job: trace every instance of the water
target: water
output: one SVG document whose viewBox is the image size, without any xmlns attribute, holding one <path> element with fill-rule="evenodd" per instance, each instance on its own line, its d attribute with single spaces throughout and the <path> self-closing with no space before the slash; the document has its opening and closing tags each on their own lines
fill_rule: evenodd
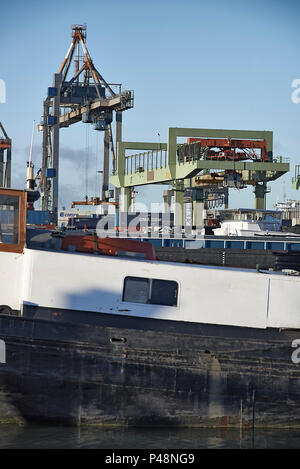
<svg viewBox="0 0 300 469">
<path fill-rule="evenodd" d="M 121 450 L 128 449 L 187 449 L 191 450 L 202 449 L 300 449 L 300 430 L 282 429 L 258 429 L 254 431 L 250 430 L 228 429 L 202 429 L 198 428 L 188 429 L 131 429 L 88 427 L 77 428 L 69 427 L 38 426 L 32 425 L 28 426 L 0 425 L 0 449 L 107 449 Z"/>
</svg>

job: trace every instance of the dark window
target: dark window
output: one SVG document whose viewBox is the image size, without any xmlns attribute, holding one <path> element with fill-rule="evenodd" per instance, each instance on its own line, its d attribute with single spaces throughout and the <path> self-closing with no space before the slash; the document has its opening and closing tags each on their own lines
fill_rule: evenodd
<svg viewBox="0 0 300 469">
<path fill-rule="evenodd" d="M 136 277 L 126 277 L 124 281 L 123 297 L 123 301 L 130 302 L 148 304 L 153 304 L 171 306 L 177 306 L 178 288 L 178 283 L 174 281 L 156 279 L 152 279 Z"/>
<path fill-rule="evenodd" d="M 141 303 L 148 303 L 149 293 L 149 284 L 148 279 L 142 278 L 130 277 L 126 277 L 125 281 L 123 293 L 123 301 Z"/>
<path fill-rule="evenodd" d="M 0 197 L 0 242 L 8 244 L 19 244 L 19 197 L 12 195 L 1 194 Z"/>
</svg>

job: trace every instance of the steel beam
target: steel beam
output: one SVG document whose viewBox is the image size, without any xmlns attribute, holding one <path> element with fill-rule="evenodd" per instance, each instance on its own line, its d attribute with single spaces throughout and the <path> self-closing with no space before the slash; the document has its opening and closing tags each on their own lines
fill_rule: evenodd
<svg viewBox="0 0 300 469">
<path fill-rule="evenodd" d="M 8 148 L 6 152 L 6 161 L 4 177 L 4 187 L 9 188 L 11 188 L 11 148 Z"/>
<path fill-rule="evenodd" d="M 49 210 L 50 191 L 48 187 L 48 182 L 46 176 L 46 170 L 48 166 L 49 162 L 50 155 L 49 151 L 50 141 L 50 130 L 47 124 L 47 117 L 49 113 L 50 103 L 50 98 L 44 100 L 43 107 L 43 129 L 42 152 L 42 160 L 41 177 L 41 181 L 40 185 L 41 189 L 41 200 L 42 210 L 45 211 Z"/>
<path fill-rule="evenodd" d="M 4 150 L 2 149 L 0 149 L 0 187 L 5 187 L 4 180 Z"/>
<path fill-rule="evenodd" d="M 118 111 L 121 106 L 123 110 L 129 109 L 133 107 L 133 92 L 132 91 L 128 92 L 125 92 L 115 97 L 96 101 L 88 105 L 90 106 L 79 106 L 75 109 L 65 114 L 61 115 L 59 119 L 59 123 L 60 127 L 66 127 L 82 120 L 82 115 L 87 112 L 92 111 L 105 112 L 113 110 Z M 124 93 L 130 93 L 130 97 L 128 94 L 128 103 L 124 105 Z"/>
<path fill-rule="evenodd" d="M 53 114 L 56 118 L 57 122 L 52 129 L 53 134 L 52 151 L 53 149 L 52 158 L 52 168 L 56 169 L 56 174 L 53 179 L 52 190 L 53 194 L 52 199 L 52 209 L 55 217 L 57 216 L 58 204 L 58 199 L 59 177 L 59 128 L 60 106 L 60 94 L 61 78 L 61 74 L 58 73 L 54 75 L 53 85 L 58 91 L 56 95 L 53 99 Z"/>
<path fill-rule="evenodd" d="M 122 119 L 123 115 L 121 111 L 117 111 L 116 114 L 116 147 L 122 140 Z M 120 188 L 116 187 L 114 189 L 114 198 L 115 202 L 119 203 L 120 193 Z M 113 162 L 112 169 L 112 174 L 115 174 L 117 166 L 117 161 L 116 158 Z M 118 209 L 119 208 L 115 209 L 118 210 Z"/>
<path fill-rule="evenodd" d="M 103 160 L 103 164 L 102 185 L 102 195 L 101 193 L 102 200 L 106 200 L 105 193 L 109 187 L 109 162 L 110 144 L 110 140 L 109 131 L 105 129 L 104 134 L 104 145 Z"/>
</svg>

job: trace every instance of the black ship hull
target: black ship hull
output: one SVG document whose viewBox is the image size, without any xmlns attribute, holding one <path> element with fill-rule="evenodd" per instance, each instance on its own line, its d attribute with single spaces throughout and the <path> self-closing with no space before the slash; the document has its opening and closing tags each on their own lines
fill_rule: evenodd
<svg viewBox="0 0 300 469">
<path fill-rule="evenodd" d="M 73 425 L 195 426 L 250 426 L 267 425 L 295 426 L 300 425 L 300 366 L 292 360 L 292 341 L 300 336 L 297 331 L 281 331 L 277 329 L 258 329 L 167 321 L 62 310 L 29 308 L 24 317 L 0 315 L 0 336 L 6 345 L 6 363 L 0 363 L 0 421 L 39 422 Z"/>
</svg>

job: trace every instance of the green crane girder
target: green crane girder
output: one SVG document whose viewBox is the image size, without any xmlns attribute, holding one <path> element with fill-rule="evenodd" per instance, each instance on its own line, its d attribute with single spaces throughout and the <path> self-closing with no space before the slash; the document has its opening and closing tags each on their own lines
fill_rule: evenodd
<svg viewBox="0 0 300 469">
<path fill-rule="evenodd" d="M 117 164 L 115 174 L 111 176 L 110 181 L 115 187 L 126 188 L 142 185 L 153 184 L 173 183 L 187 178 L 191 179 L 204 170 L 228 170 L 240 172 L 243 180 L 246 184 L 255 184 L 261 182 L 265 183 L 278 178 L 289 171 L 289 163 L 282 162 L 282 158 L 273 162 L 273 132 L 267 131 L 231 130 L 183 128 L 168 128 L 168 143 L 138 142 L 119 142 L 117 146 Z M 245 161 L 227 161 L 198 159 L 184 162 L 178 162 L 177 157 L 177 137 L 227 138 L 228 136 L 233 139 L 265 139 L 267 146 L 267 152 L 270 162 Z M 166 158 L 164 163 L 159 167 L 151 167 L 148 163 L 137 168 L 130 174 L 126 168 L 126 151 L 131 150 L 154 152 L 166 152 Z M 138 155 L 132 155 L 128 158 L 138 157 Z"/>
</svg>

